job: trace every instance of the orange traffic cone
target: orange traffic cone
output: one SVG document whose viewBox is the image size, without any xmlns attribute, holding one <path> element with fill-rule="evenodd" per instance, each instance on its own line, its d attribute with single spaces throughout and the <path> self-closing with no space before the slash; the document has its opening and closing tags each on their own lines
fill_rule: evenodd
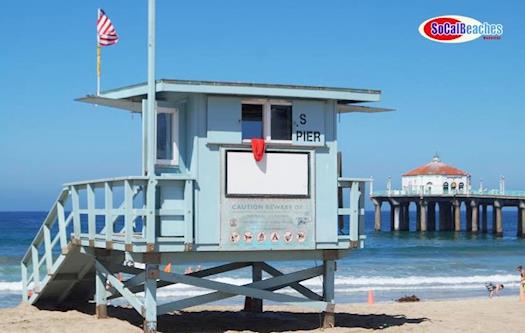
<svg viewBox="0 0 525 333">
<path fill-rule="evenodd" d="M 166 273 L 171 273 L 172 264 L 170 263 L 168 263 L 165 267 L 163 271 Z"/>
<path fill-rule="evenodd" d="M 369 290 L 368 295 L 368 304 L 374 304 L 375 301 L 374 292 L 373 290 Z"/>
</svg>

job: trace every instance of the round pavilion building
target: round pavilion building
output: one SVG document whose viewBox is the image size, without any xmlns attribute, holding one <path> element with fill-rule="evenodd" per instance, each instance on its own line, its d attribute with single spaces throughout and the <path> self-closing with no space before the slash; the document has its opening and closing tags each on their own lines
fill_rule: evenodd
<svg viewBox="0 0 525 333">
<path fill-rule="evenodd" d="M 438 155 L 435 155 L 429 163 L 411 170 L 402 175 L 402 188 L 404 192 L 418 194 L 429 194 L 434 195 L 460 193 L 469 193 L 471 186 L 471 178 L 469 173 L 450 165 L 442 162 Z"/>
</svg>

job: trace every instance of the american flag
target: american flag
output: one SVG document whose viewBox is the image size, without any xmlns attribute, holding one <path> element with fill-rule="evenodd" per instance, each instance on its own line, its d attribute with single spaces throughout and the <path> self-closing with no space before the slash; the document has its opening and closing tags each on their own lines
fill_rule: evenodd
<svg viewBox="0 0 525 333">
<path fill-rule="evenodd" d="M 109 18 L 101 8 L 98 10 L 97 31 L 98 42 L 100 46 L 109 46 L 117 43 L 119 39 L 115 29 Z"/>
</svg>

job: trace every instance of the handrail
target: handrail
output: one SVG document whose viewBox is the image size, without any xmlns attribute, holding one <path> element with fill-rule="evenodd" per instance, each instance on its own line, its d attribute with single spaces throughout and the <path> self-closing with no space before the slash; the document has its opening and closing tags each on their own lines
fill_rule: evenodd
<svg viewBox="0 0 525 333">
<path fill-rule="evenodd" d="M 349 208 L 345 208 L 339 207 L 338 211 L 338 215 L 348 215 L 350 220 L 349 231 L 349 235 L 340 235 L 339 239 L 348 239 L 353 243 L 352 246 L 362 246 L 362 242 L 364 233 L 364 198 L 366 183 L 372 181 L 372 179 L 366 178 L 348 178 L 338 177 L 338 188 L 350 188 L 350 201 Z M 338 194 L 342 196 L 342 193 Z"/>
<path fill-rule="evenodd" d="M 74 240 L 77 245 L 101 246 L 99 241 L 96 245 L 95 240 L 100 240 L 101 235 L 105 241 L 104 248 L 113 249 L 113 241 L 124 241 L 125 251 L 132 251 L 133 242 L 146 242 L 146 251 L 150 252 L 155 251 L 157 238 L 156 229 L 156 222 L 157 216 L 174 215 L 181 215 L 185 224 L 184 243 L 190 249 L 193 243 L 193 202 L 194 180 L 190 175 L 170 175 L 149 178 L 142 176 L 110 178 L 69 183 L 65 184 L 28 248 L 21 261 L 21 267 L 24 301 L 30 299 L 29 288 L 32 284 L 35 293 L 42 289 L 48 280 L 41 277 L 41 268 L 45 265 L 47 274 L 52 274 L 58 259 L 67 254 L 69 243 Z M 184 190 L 184 198 L 185 206 L 178 209 L 158 208 L 156 191 L 157 185 L 161 186 L 164 181 L 169 182 L 176 181 Z M 114 198 L 114 190 L 118 187 L 123 187 L 123 200 L 120 206 L 114 207 L 115 201 L 120 198 Z M 124 217 L 124 226 L 119 235 L 114 234 L 115 224 L 120 217 Z M 104 216 L 104 226 L 97 232 L 97 216 Z M 144 219 L 142 231 L 136 229 L 135 221 L 140 217 Z M 97 200 L 99 189 L 103 189 L 103 208 L 97 207 L 101 200 Z M 136 201 L 139 192 L 144 195 L 141 202 Z M 71 209 L 66 213 L 65 209 L 66 203 L 71 203 Z M 87 224 L 80 220 L 82 216 L 87 216 Z M 53 251 L 60 243 L 60 251 Z M 72 231 L 68 236 L 68 230 L 72 224 Z M 32 272 L 28 272 L 28 267 L 32 267 Z M 42 246 L 44 251 L 39 253 Z"/>
<path fill-rule="evenodd" d="M 63 185 L 64 187 L 75 186 L 79 186 L 91 184 L 91 185 L 111 182 L 115 182 L 134 181 L 141 180 L 145 181 L 151 178 L 147 176 L 124 176 L 122 177 L 117 177 L 97 179 L 91 180 L 79 181 L 66 183 Z M 152 177 L 154 179 L 158 181 L 167 180 L 196 180 L 191 175 L 187 174 L 171 174 L 169 175 L 164 175 Z"/>
</svg>

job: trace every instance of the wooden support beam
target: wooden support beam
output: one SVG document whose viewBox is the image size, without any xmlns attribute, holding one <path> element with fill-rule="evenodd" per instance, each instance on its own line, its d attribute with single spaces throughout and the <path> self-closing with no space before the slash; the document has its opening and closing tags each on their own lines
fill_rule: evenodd
<svg viewBox="0 0 525 333">
<path fill-rule="evenodd" d="M 143 315 L 143 305 L 141 301 L 116 277 L 101 263 L 96 259 L 95 262 L 97 272 L 100 272 L 106 276 L 106 278 L 117 290 L 125 299 L 139 314 Z"/>
<path fill-rule="evenodd" d="M 246 297 L 245 300 L 244 311 L 256 313 L 260 313 L 263 312 L 263 300 L 261 299 L 255 299 L 251 297 Z M 252 263 L 252 282 L 257 282 L 262 280 L 262 268 L 261 263 L 257 262 L 253 262 L 255 263 Z"/>
<path fill-rule="evenodd" d="M 255 298 L 267 299 L 275 301 L 307 306 L 322 310 L 326 309 L 326 302 L 314 301 L 304 298 L 276 293 L 267 290 L 277 290 L 286 287 L 295 282 L 303 281 L 319 275 L 323 274 L 323 266 L 318 266 L 280 276 L 274 277 L 242 286 L 238 286 L 181 274 L 160 272 L 160 280 L 186 284 L 203 288 L 217 290 L 214 292 L 168 303 L 159 306 L 158 313 L 160 315 L 169 312 L 224 299 L 238 295 L 249 296 Z"/>
<path fill-rule="evenodd" d="M 96 269 L 95 276 L 95 289 L 96 317 L 99 319 L 107 318 L 107 301 L 106 280 L 106 276 L 103 272 Z"/>
<path fill-rule="evenodd" d="M 290 287 L 298 292 L 304 296 L 312 300 L 316 300 L 320 301 L 323 300 L 323 296 L 319 295 L 316 293 L 305 287 L 297 282 L 296 282 L 289 284 L 289 288 Z M 285 274 L 266 263 L 265 262 L 261 262 L 262 268 L 263 270 L 274 277 L 281 276 L 285 275 Z"/>
<path fill-rule="evenodd" d="M 35 245 L 31 245 L 31 251 L 33 275 L 33 291 L 35 292 L 39 292 L 40 290 L 40 269 L 38 255 L 38 251 Z"/>
<path fill-rule="evenodd" d="M 144 299 L 144 305 L 141 313 L 144 318 L 144 333 L 151 333 L 156 332 L 157 328 L 157 278 L 159 278 L 159 266 L 155 264 L 146 264 L 146 277 L 144 285 L 144 290 L 145 294 Z"/>
<path fill-rule="evenodd" d="M 243 268 L 251 265 L 251 262 L 234 262 L 198 271 L 188 274 L 189 276 L 200 277 L 200 278 L 214 275 Z M 144 270 L 139 269 L 131 267 L 132 271 L 125 271 L 130 268 L 122 265 L 122 268 L 111 269 L 114 271 L 120 271 L 125 272 L 131 274 L 139 274 L 144 273 Z M 177 282 L 158 281 L 157 285 L 157 289 L 175 284 Z M 143 288 L 140 284 L 135 286 L 131 285 L 129 286 L 129 290 L 134 293 L 141 291 Z M 121 296 L 118 295 L 114 295 L 109 297 L 109 299 L 113 299 Z M 131 281 L 127 280 L 126 282 Z"/>
<path fill-rule="evenodd" d="M 28 287 L 28 281 L 27 266 L 22 260 L 21 265 L 21 270 L 22 290 L 22 300 L 23 302 L 27 302 L 29 298 Z"/>
<path fill-rule="evenodd" d="M 333 328 L 335 325 L 335 307 L 334 303 L 335 289 L 334 285 L 335 279 L 335 260 L 325 260 L 323 264 L 323 296 L 324 300 L 327 304 L 326 308 L 323 312 L 323 317 L 322 328 Z"/>
</svg>

